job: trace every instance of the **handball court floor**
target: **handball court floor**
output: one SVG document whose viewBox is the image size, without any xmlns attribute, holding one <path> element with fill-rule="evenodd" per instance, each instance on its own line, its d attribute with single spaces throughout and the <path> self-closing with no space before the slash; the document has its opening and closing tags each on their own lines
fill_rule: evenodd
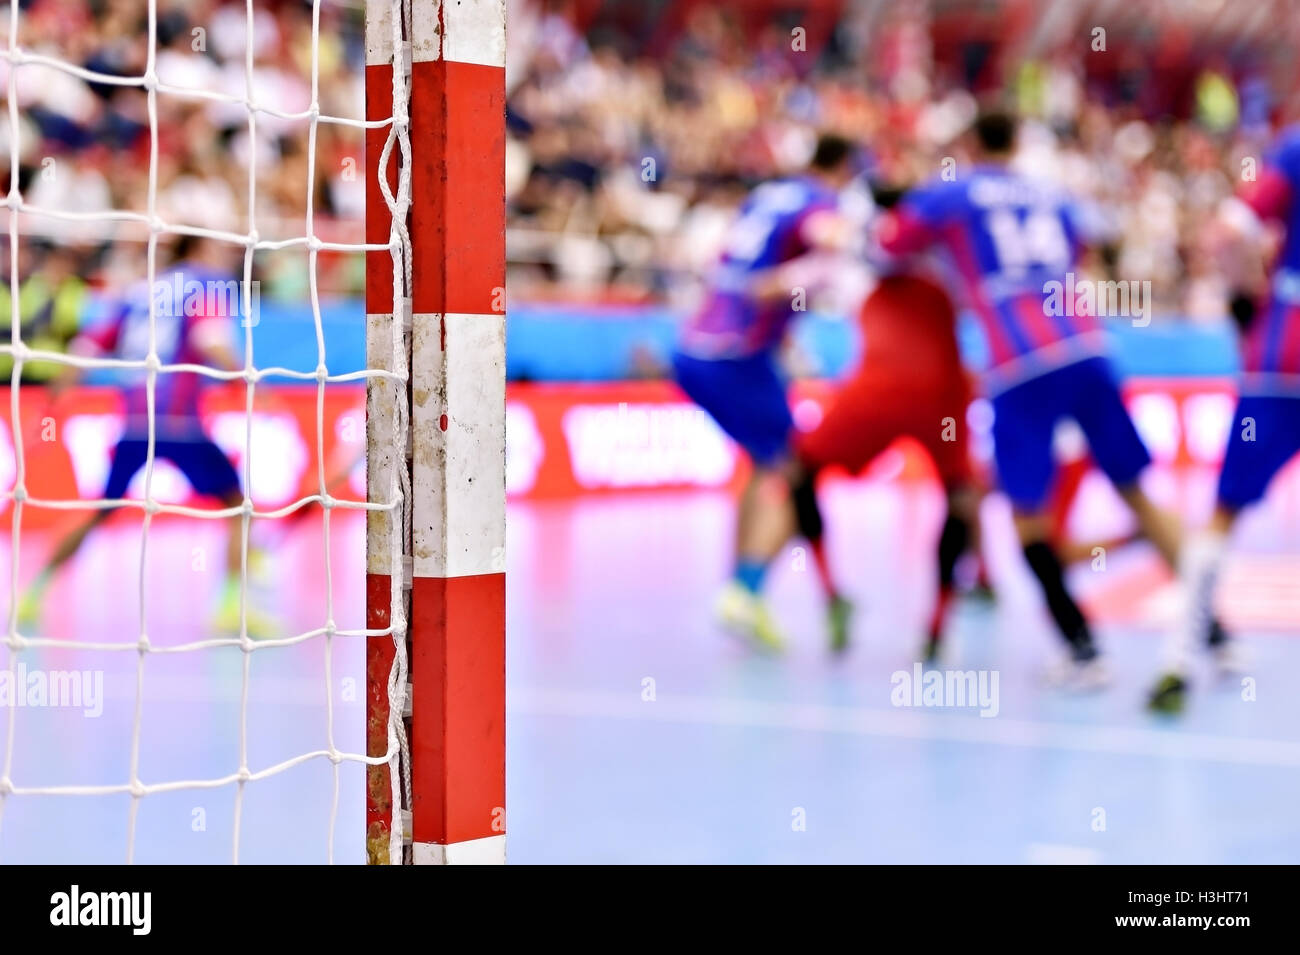
<svg viewBox="0 0 1300 955">
<path fill-rule="evenodd" d="M 1282 863 L 1300 861 L 1300 695 L 1294 691 L 1300 667 L 1300 522 L 1289 507 L 1268 504 L 1242 527 L 1243 547 L 1226 574 L 1229 606 L 1252 656 L 1252 693 L 1200 673 L 1188 713 L 1177 722 L 1146 715 L 1140 704 L 1159 661 L 1159 622 L 1168 610 L 1166 580 L 1141 544 L 1111 554 L 1104 572 L 1077 565 L 1072 578 L 1103 621 L 1098 630 L 1116 673 L 1111 688 L 1084 696 L 1050 688 L 1043 677 L 1056 649 L 1032 582 L 1019 563 L 1000 501 L 985 502 L 986 549 L 999 599 L 959 603 L 944 665 L 998 674 L 997 715 L 984 719 L 976 708 L 894 707 L 892 674 L 912 671 L 930 588 L 930 547 L 940 516 L 935 492 L 881 484 L 838 484 L 827 495 L 831 555 L 858 608 L 851 653 L 833 660 L 824 649 L 820 596 L 798 553 L 786 551 L 769 578 L 770 600 L 792 643 L 784 658 L 755 657 L 716 628 L 709 612 L 731 552 L 732 501 L 718 493 L 632 495 L 510 505 L 508 530 L 508 855 L 511 862 Z M 30 670 L 102 670 L 102 713 L 57 707 L 0 709 L 0 758 L 13 720 L 13 785 L 118 785 L 130 778 L 136 654 L 28 648 L 18 660 Z M 146 658 L 138 774 L 147 785 L 219 778 L 238 769 L 241 653 L 211 649 Z M 253 653 L 247 725 L 248 764 L 254 772 L 326 745 L 325 641 Z M 0 817 L 0 862 L 119 862 L 125 858 L 131 796 L 119 795 L 10 795 Z M 121 519 L 93 538 L 52 589 L 43 629 L 53 637 L 134 642 L 139 627 L 136 591 L 139 527 Z M 314 759 L 243 787 L 240 862 L 326 862 L 336 776 L 328 759 Z M 149 630 L 156 647 L 202 638 L 220 577 L 194 554 L 220 554 L 221 532 L 210 521 L 159 520 L 150 533 Z M 138 802 L 136 862 L 229 862 L 238 786 L 153 792 Z M 321 525 L 304 520 L 275 547 L 254 599 L 297 633 L 324 624 L 326 601 Z M 335 623 L 340 629 L 362 625 L 364 529 L 357 515 L 335 512 L 331 545 Z M 355 638 L 333 640 L 330 677 L 336 746 L 354 753 L 363 747 L 363 648 Z M 363 860 L 363 768 L 344 762 L 338 769 L 338 810 L 332 822 L 335 861 Z M 49 546 L 48 536 L 24 533 L 21 576 L 26 581 Z"/>
</svg>

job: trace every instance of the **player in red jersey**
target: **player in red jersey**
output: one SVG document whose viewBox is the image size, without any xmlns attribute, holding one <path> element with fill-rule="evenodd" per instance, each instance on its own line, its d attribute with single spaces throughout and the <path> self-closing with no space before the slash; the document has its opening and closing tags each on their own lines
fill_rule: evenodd
<svg viewBox="0 0 1300 955">
<path fill-rule="evenodd" d="M 952 598 L 957 561 L 971 544 L 979 497 L 969 461 L 966 412 L 972 396 L 955 339 L 955 311 L 946 291 L 916 268 L 885 276 L 863 303 L 859 316 L 864 344 L 863 356 L 818 428 L 800 437 L 796 447 L 803 472 L 792 492 L 800 533 L 809 540 L 817 569 L 830 597 L 831 646 L 839 651 L 848 645 L 848 605 L 833 583 L 822 545 L 822 521 L 815 497 L 815 483 L 822 469 L 836 465 L 856 474 L 897 439 L 910 436 L 925 448 L 935 465 L 948 499 L 948 511 L 938 544 L 939 594 L 928 628 L 925 655 L 930 660 L 937 651 L 946 610 Z"/>
</svg>

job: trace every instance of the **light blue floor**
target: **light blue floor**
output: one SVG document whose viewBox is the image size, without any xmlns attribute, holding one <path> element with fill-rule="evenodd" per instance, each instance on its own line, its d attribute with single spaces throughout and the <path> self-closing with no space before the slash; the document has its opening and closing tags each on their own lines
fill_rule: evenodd
<svg viewBox="0 0 1300 955">
<path fill-rule="evenodd" d="M 1249 637 L 1257 700 L 1245 703 L 1239 686 L 1202 679 L 1189 713 L 1177 724 L 1144 715 L 1140 702 L 1160 657 L 1157 632 L 1101 632 L 1117 675 L 1112 689 L 1083 697 L 1048 688 L 1042 681 L 1055 646 L 1028 579 L 1012 561 L 994 557 L 1002 602 L 961 606 L 947 662 L 956 668 L 998 671 L 1000 714 L 984 720 L 974 710 L 899 708 L 890 705 L 891 673 L 911 668 L 927 594 L 917 582 L 937 515 L 936 501 L 845 491 L 835 506 L 832 549 L 861 608 L 851 656 L 836 662 L 823 651 L 815 584 L 786 560 L 768 583 L 794 646 L 786 660 L 755 659 L 715 630 L 706 615 L 729 547 L 730 505 L 723 497 L 650 498 L 517 507 L 512 511 L 510 609 L 509 855 L 512 862 L 1027 862 L 1300 862 L 1300 699 L 1295 692 L 1300 643 L 1285 635 Z M 993 540 L 991 550 L 1005 559 L 1009 542 Z M 643 700 L 645 678 L 653 679 L 654 702 Z"/>
<path fill-rule="evenodd" d="M 1105 628 L 1101 633 L 1117 674 L 1112 689 L 1083 697 L 1048 688 L 1042 679 L 1056 649 L 1042 611 L 995 513 L 989 542 L 999 604 L 962 604 L 948 650 L 948 666 L 998 673 L 998 716 L 985 719 L 973 709 L 899 708 L 890 703 L 891 674 L 911 668 L 928 597 L 928 554 L 939 515 L 934 496 L 841 488 L 830 499 L 831 551 L 859 607 L 853 652 L 834 661 L 823 650 L 819 601 L 811 574 L 787 553 L 768 581 L 774 607 L 793 644 L 784 660 L 755 658 L 714 628 L 708 613 L 730 551 L 731 501 L 714 494 L 627 497 L 511 506 L 508 554 L 508 851 L 511 862 L 1300 862 L 1300 694 L 1300 643 L 1293 634 L 1248 634 L 1256 701 L 1243 701 L 1240 686 L 1200 680 L 1188 715 L 1176 723 L 1148 717 L 1140 707 L 1160 649 L 1155 630 Z M 220 777 L 238 767 L 239 655 L 210 651 L 147 658 L 139 774 L 148 784 Z M 106 703 L 99 719 L 55 709 L 0 710 L 0 757 L 14 719 L 14 785 L 109 784 L 127 778 L 135 693 L 135 655 L 50 650 L 24 654 L 29 667 L 103 669 Z M 316 642 L 254 655 L 249 705 L 249 766 L 256 770 L 326 745 L 324 646 Z M 0 820 L 0 861 L 117 862 L 125 857 L 129 796 L 10 796 Z M 320 758 L 244 787 L 241 861 L 326 861 L 335 768 Z M 134 532 L 114 526 L 94 541 L 52 593 L 49 633 L 89 640 L 135 634 Z M 139 802 L 136 859 L 141 862 L 229 860 L 237 786 L 150 794 Z M 150 575 L 150 633 L 162 645 L 196 637 L 195 607 L 209 607 L 216 577 L 191 571 L 192 547 L 220 548 L 217 531 L 174 521 L 155 526 Z M 262 600 L 299 630 L 322 623 L 324 602 L 320 529 L 307 526 L 278 550 Z M 337 745 L 356 752 L 363 743 L 362 648 L 339 639 L 331 678 Z M 333 542 L 337 623 L 357 627 L 361 612 L 361 526 L 343 519 Z M 333 832 L 336 861 L 362 860 L 362 767 L 342 764 Z M 46 545 L 34 534 L 24 568 Z"/>
</svg>

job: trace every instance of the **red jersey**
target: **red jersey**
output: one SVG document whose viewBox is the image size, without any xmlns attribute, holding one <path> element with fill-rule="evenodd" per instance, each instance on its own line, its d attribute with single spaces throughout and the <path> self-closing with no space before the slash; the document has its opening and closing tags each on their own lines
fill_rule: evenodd
<svg viewBox="0 0 1300 955">
<path fill-rule="evenodd" d="M 854 377 L 869 377 L 887 382 L 894 380 L 907 389 L 940 389 L 966 379 L 955 334 L 955 310 L 947 293 L 933 281 L 915 274 L 898 274 L 884 277 L 864 302 L 859 314 L 863 351 Z"/>
</svg>

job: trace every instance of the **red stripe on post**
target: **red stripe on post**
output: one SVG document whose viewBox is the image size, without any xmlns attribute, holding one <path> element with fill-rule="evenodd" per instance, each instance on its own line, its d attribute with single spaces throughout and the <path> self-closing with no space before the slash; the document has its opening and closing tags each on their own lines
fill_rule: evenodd
<svg viewBox="0 0 1300 955">
<path fill-rule="evenodd" d="M 416 578 L 412 583 L 412 684 L 419 689 L 413 701 L 412 728 L 413 837 L 416 843 L 448 844 L 504 834 L 505 778 L 505 643 L 505 574 L 443 578 Z"/>
<path fill-rule="evenodd" d="M 412 102 L 424 106 L 414 109 L 411 119 L 413 195 L 417 197 L 412 224 L 414 274 L 413 311 L 421 313 L 458 313 L 483 314 L 502 310 L 498 291 L 505 283 L 505 211 L 503 177 L 505 156 L 504 103 L 504 68 L 438 60 L 413 64 Z"/>
<path fill-rule="evenodd" d="M 366 756 L 385 756 L 388 751 L 388 726 L 389 720 L 388 683 L 395 656 L 395 646 L 391 635 L 366 637 Z M 389 838 L 392 814 L 391 783 L 388 765 L 367 766 L 366 827 L 367 856 L 369 864 L 387 864 L 389 860 Z M 384 574 L 366 574 L 366 628 L 374 630 L 386 630 L 391 624 L 392 577 Z"/>
<path fill-rule="evenodd" d="M 366 196 L 365 244 L 388 244 L 391 232 L 391 214 L 380 187 L 378 175 L 382 153 L 391 131 L 391 126 L 365 129 L 364 171 Z M 366 251 L 365 301 L 367 314 L 393 313 L 394 307 L 392 278 L 394 262 L 391 250 Z M 391 118 L 393 105 L 391 64 L 366 66 L 365 84 L 366 120 L 375 121 Z M 387 172 L 388 182 L 394 196 L 397 188 L 397 168 L 400 157 L 399 146 L 395 141 Z"/>
</svg>

